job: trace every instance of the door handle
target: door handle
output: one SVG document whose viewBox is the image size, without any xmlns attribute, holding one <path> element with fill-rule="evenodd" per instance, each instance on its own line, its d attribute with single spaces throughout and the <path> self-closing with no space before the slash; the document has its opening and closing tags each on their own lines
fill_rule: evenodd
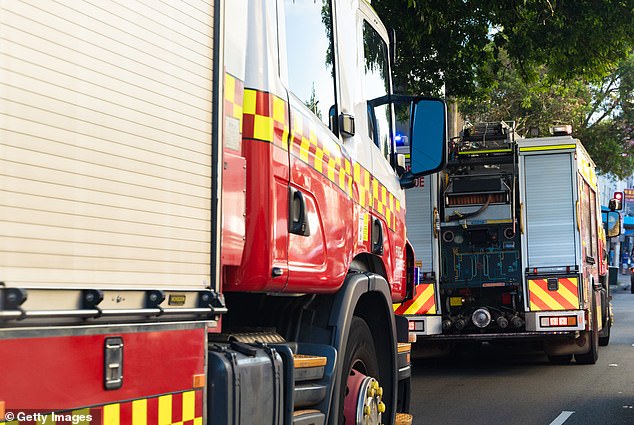
<svg viewBox="0 0 634 425">
<path fill-rule="evenodd" d="M 381 222 L 378 218 L 373 219 L 372 234 L 372 254 L 383 255 L 383 232 Z"/>
<path fill-rule="evenodd" d="M 310 236 L 310 231 L 309 224 L 307 218 L 306 204 L 304 196 L 301 191 L 291 187 L 290 189 L 289 218 L 289 233 L 305 236 Z"/>
</svg>

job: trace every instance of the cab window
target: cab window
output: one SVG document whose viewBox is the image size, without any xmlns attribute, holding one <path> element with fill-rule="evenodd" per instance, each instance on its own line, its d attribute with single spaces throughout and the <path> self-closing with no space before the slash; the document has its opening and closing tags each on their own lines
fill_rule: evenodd
<svg viewBox="0 0 634 425">
<path fill-rule="evenodd" d="M 363 29 L 364 55 L 364 85 L 366 97 L 369 101 L 385 96 L 389 93 L 389 75 L 388 46 L 379 34 L 368 22 L 364 22 Z M 391 140 L 392 110 L 389 103 L 374 107 L 368 102 L 368 134 L 385 158 L 389 160 L 392 151 Z"/>
<path fill-rule="evenodd" d="M 329 110 L 335 103 L 335 89 L 333 67 L 332 31 L 331 6 L 329 0 L 285 0 L 285 22 L 289 88 L 292 93 L 327 126 L 329 125 Z"/>
</svg>

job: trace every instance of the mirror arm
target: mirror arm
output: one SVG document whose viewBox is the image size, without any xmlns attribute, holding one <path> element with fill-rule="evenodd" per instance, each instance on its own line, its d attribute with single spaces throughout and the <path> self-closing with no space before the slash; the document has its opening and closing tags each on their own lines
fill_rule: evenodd
<svg viewBox="0 0 634 425">
<path fill-rule="evenodd" d="M 375 98 L 367 101 L 368 105 L 369 105 L 374 108 L 388 104 L 393 102 L 394 100 L 394 95 L 388 95 L 390 94 Z"/>
</svg>

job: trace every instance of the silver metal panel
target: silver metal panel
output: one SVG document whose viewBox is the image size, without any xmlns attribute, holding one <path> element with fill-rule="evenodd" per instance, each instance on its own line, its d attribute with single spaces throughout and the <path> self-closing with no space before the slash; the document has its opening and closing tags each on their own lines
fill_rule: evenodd
<svg viewBox="0 0 634 425">
<path fill-rule="evenodd" d="M 575 247 L 576 227 L 574 185 L 571 153 L 559 153 L 557 154 L 533 155 L 524 157 L 524 182 L 525 190 L 523 199 L 525 212 L 525 227 L 527 246 L 527 262 L 526 266 L 530 268 L 569 265 L 576 265 L 576 251 Z"/>
<path fill-rule="evenodd" d="M 432 187 L 430 175 L 421 178 L 417 187 L 406 190 L 406 204 L 407 212 L 406 216 L 407 234 L 408 239 L 414 248 L 416 260 L 422 262 L 422 272 L 429 272 L 433 270 L 433 245 L 434 241 L 433 232 L 433 210 Z"/>
<path fill-rule="evenodd" d="M 0 279 L 9 286 L 131 288 L 146 286 L 165 288 L 203 288 L 210 283 L 211 200 L 212 128 L 212 81 L 214 34 L 212 5 L 183 3 L 176 8 L 165 2 L 97 2 L 26 0 L 0 2 L 0 59 L 3 69 L 0 78 L 0 94 L 2 98 L 0 142 Z"/>
<path fill-rule="evenodd" d="M 423 331 L 411 331 L 409 332 L 419 336 L 438 335 L 442 334 L 442 315 L 427 315 L 425 316 L 417 316 L 409 317 L 409 321 L 414 321 L 423 322 Z"/>
</svg>

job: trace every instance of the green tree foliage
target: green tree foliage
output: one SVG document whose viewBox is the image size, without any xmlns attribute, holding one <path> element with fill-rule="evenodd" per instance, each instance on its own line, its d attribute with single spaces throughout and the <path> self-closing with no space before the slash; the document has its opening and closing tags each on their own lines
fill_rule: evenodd
<svg viewBox="0 0 634 425">
<path fill-rule="evenodd" d="M 502 52 L 507 52 L 508 58 L 524 79 L 536 79 L 540 65 L 547 65 L 550 76 L 556 79 L 586 78 L 597 79 L 606 76 L 634 47 L 634 2 L 630 0 L 423 0 L 374 0 L 372 4 L 388 27 L 395 28 L 398 47 L 395 74 L 396 88 L 415 94 L 436 94 L 444 84 L 447 96 L 470 96 L 479 86 L 492 84 L 486 67 L 501 67 Z"/>
<path fill-rule="evenodd" d="M 634 44 L 634 3 L 630 0 L 549 0 L 527 1 L 496 1 L 492 9 L 495 16 L 494 20 L 503 30 L 496 34 L 495 41 L 497 46 L 506 50 L 514 63 L 518 64 L 521 70 L 527 72 L 536 65 L 546 65 L 551 75 L 556 78 L 568 79 L 580 77 L 591 79 L 601 78 L 612 71 L 617 63 L 626 57 Z"/>
<path fill-rule="evenodd" d="M 490 42 L 490 18 L 478 6 L 470 6 L 461 0 L 416 1 L 394 0 L 375 0 L 372 4 L 388 27 L 395 28 L 397 42 L 396 65 L 393 71 L 396 91 L 417 94 L 438 94 L 443 86 L 447 86 L 448 94 L 455 95 L 465 94 L 473 90 L 475 82 L 474 74 L 479 68 L 493 59 L 491 52 L 483 50 Z"/>
<path fill-rule="evenodd" d="M 573 124 L 576 136 L 582 139 L 602 172 L 622 177 L 629 175 L 634 171 L 634 151 L 632 147 L 634 115 L 633 99 L 634 67 L 632 56 L 628 57 L 634 49 L 634 0 L 379 0 L 374 0 L 372 4 L 389 28 L 395 28 L 397 45 L 394 79 L 396 91 L 417 94 L 438 95 L 444 86 L 446 96 L 457 99 L 464 114 L 471 120 L 516 120 L 519 133 L 528 134 L 529 128 L 538 127 L 543 136 L 551 124 L 558 121 Z"/>
<path fill-rule="evenodd" d="M 529 82 L 522 79 L 520 73 L 509 63 L 498 70 L 493 83 L 485 90 L 481 88 L 477 98 L 465 98 L 461 100 L 460 111 L 470 122 L 487 121 L 516 120 L 516 132 L 522 136 L 529 137 L 532 129 L 538 129 L 540 135 L 548 135 L 550 126 L 556 123 L 573 124 L 574 136 L 582 140 L 601 172 L 610 173 L 622 179 L 634 173 L 634 54 L 619 65 L 616 70 L 597 83 L 592 84 L 579 78 L 567 81 L 554 79 L 547 71 L 546 65 L 536 68 L 537 78 Z"/>
</svg>

